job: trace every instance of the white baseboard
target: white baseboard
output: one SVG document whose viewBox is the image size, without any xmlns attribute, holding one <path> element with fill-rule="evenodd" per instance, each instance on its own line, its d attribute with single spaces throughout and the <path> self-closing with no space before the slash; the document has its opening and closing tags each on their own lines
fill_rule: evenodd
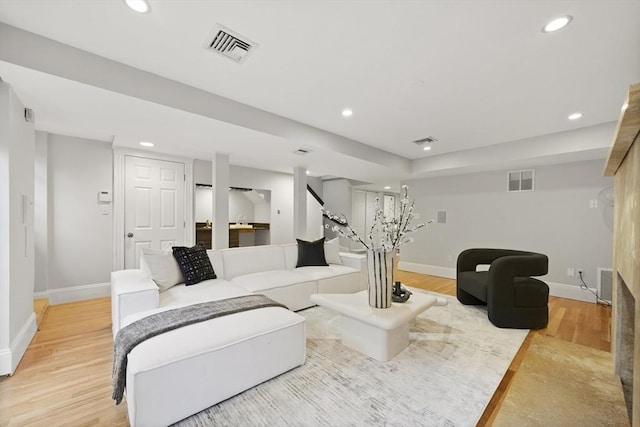
<svg viewBox="0 0 640 427">
<path fill-rule="evenodd" d="M 19 331 L 9 348 L 1 349 L 0 352 L 0 375 L 12 375 L 17 367 L 22 357 L 26 351 L 37 330 L 36 318 L 35 313 L 32 312 Z"/>
<path fill-rule="evenodd" d="M 550 291 L 550 295 L 575 300 L 596 303 L 595 295 L 587 290 L 582 290 L 579 286 L 545 281 L 549 287 Z M 447 278 L 456 279 L 456 272 L 455 268 L 437 266 L 401 261 L 398 264 L 398 269 L 413 272 Z M 591 289 L 595 292 L 597 290 Z"/>
<path fill-rule="evenodd" d="M 57 289 L 51 289 L 39 298 L 49 298 L 49 305 L 54 305 L 64 303 L 84 300 L 108 296 L 111 296 L 111 286 L 109 282 L 101 283 L 77 286 Z M 43 294 L 39 292 L 38 294 Z"/>
<path fill-rule="evenodd" d="M 444 267 L 401 261 L 398 264 L 398 269 L 413 272 L 447 278 L 454 279 L 456 278 L 456 272 L 455 268 Z"/>
<path fill-rule="evenodd" d="M 48 291 L 42 291 L 38 292 L 34 292 L 33 297 L 34 300 L 39 299 L 43 299 L 48 298 Z"/>
<path fill-rule="evenodd" d="M 559 297 L 581 301 L 595 303 L 597 302 L 594 294 L 586 290 L 581 289 L 579 286 L 545 281 L 549 287 L 551 296 Z M 596 289 L 590 289 L 594 292 L 596 292 Z"/>
</svg>

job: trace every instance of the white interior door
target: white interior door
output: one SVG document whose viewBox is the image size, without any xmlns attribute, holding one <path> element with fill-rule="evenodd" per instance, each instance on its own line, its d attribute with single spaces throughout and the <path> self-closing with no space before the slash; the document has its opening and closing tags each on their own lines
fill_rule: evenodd
<svg viewBox="0 0 640 427">
<path fill-rule="evenodd" d="M 166 249 L 176 245 L 183 245 L 186 239 L 185 230 L 185 172 L 183 163 L 150 159 L 131 156 L 125 156 L 125 268 L 139 268 L 140 248 Z"/>
</svg>

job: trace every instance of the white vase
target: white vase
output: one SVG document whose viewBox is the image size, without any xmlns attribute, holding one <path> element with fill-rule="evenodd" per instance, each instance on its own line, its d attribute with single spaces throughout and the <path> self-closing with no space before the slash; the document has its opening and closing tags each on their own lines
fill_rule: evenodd
<svg viewBox="0 0 640 427">
<path fill-rule="evenodd" d="M 394 281 L 394 252 L 381 250 L 367 250 L 368 280 L 368 284 L 369 306 L 377 308 L 390 308 L 392 301 L 392 289 Z"/>
</svg>

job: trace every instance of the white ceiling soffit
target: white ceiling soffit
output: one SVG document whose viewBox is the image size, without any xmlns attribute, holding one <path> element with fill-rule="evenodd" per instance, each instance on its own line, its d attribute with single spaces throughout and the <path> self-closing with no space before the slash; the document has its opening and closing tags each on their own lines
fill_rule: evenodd
<svg viewBox="0 0 640 427">
<path fill-rule="evenodd" d="M 0 23 L 0 37 L 3 41 L 3 48 L 0 52 L 0 60 L 54 75 L 136 98 L 170 107 L 290 140 L 303 141 L 317 151 L 328 150 L 347 156 L 351 156 L 395 170 L 399 173 L 408 172 L 410 165 L 409 160 L 393 154 L 329 132 L 300 123 L 193 87 L 127 66 L 19 29 Z"/>
<path fill-rule="evenodd" d="M 205 117 L 76 82 L 0 61 L 0 76 L 14 88 L 23 102 L 37 113 L 36 129 L 59 134 L 113 142 L 114 146 L 140 150 L 139 141 L 153 141 L 155 145 L 152 151 L 171 155 L 209 160 L 215 152 L 229 153 L 231 164 L 248 167 L 290 173 L 295 165 L 308 168 L 314 176 L 333 174 L 369 182 L 397 175 L 396 171 L 358 159 L 330 151 L 315 151 L 305 156 L 299 156 L 293 153 L 300 146 L 297 142 L 218 121 Z M 400 175 L 409 177 L 408 172 Z"/>
<path fill-rule="evenodd" d="M 0 1 L 0 21 L 132 67 L 144 78 L 129 81 L 128 95 L 198 114 L 194 102 L 183 105 L 149 97 L 163 77 L 174 81 L 169 90 L 179 90 L 177 82 L 187 85 L 213 118 L 297 142 L 288 153 L 303 146 L 349 159 L 365 158 L 378 167 L 399 171 L 408 169 L 406 159 L 414 159 L 414 171 L 430 159 L 460 153 L 457 163 L 462 163 L 479 148 L 616 121 L 629 84 L 640 80 L 640 47 L 640 1 L 569 1 L 543 2 L 449 1 L 445 2 L 337 1 L 168 2 L 151 0 L 153 13 L 143 15 L 133 14 L 120 2 L 73 2 L 54 0 L 24 1 Z M 4 52 L 22 49 L 18 64 L 37 69 L 47 62 L 45 71 L 114 91 L 122 91 L 122 80 L 110 71 L 114 66 L 87 68 L 86 55 L 70 55 L 70 49 L 32 50 L 34 46 L 16 43 L 15 34 L 0 29 Z M 200 47 L 216 21 L 260 41 L 260 46 L 243 65 L 215 57 Z M 539 30 L 550 18 L 567 13 L 573 16 L 572 24 L 557 33 L 544 34 Z M 438 138 L 428 153 L 410 142 L 428 135 Z M 233 122 L 236 109 L 243 111 L 251 124 Z M 397 155 L 393 157 L 361 147 L 356 141 Z M 580 121 L 567 121 L 567 115 L 577 110 L 584 114 Z M 347 106 L 355 113 L 346 120 L 339 112 Z M 346 138 L 323 138 L 320 129 Z M 230 109 L 220 98 L 239 102 Z M 193 88 L 216 94 L 206 97 Z M 308 126 L 302 140 L 299 126 Z M 348 168 L 334 176 L 347 176 Z"/>
<path fill-rule="evenodd" d="M 616 128 L 616 122 L 611 122 L 580 129 L 548 135 L 543 135 L 516 141 L 452 153 L 447 153 L 440 155 L 413 161 L 412 166 L 412 178 L 429 177 L 507 168 L 528 167 L 576 161 L 602 159 L 604 168 L 604 161 L 610 148 L 612 136 Z"/>
</svg>

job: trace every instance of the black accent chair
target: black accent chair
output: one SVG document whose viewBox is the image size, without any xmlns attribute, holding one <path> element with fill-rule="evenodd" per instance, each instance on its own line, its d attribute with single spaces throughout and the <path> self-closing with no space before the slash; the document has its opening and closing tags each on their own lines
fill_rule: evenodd
<svg viewBox="0 0 640 427">
<path fill-rule="evenodd" d="M 476 248 L 463 251 L 457 258 L 457 299 L 464 305 L 487 305 L 488 318 L 495 326 L 503 328 L 538 329 L 546 327 L 548 320 L 548 303 L 549 289 L 547 284 L 529 276 L 540 276 L 548 273 L 548 257 L 542 254 L 517 250 Z M 491 264 L 488 271 L 476 271 L 477 265 Z"/>
</svg>

